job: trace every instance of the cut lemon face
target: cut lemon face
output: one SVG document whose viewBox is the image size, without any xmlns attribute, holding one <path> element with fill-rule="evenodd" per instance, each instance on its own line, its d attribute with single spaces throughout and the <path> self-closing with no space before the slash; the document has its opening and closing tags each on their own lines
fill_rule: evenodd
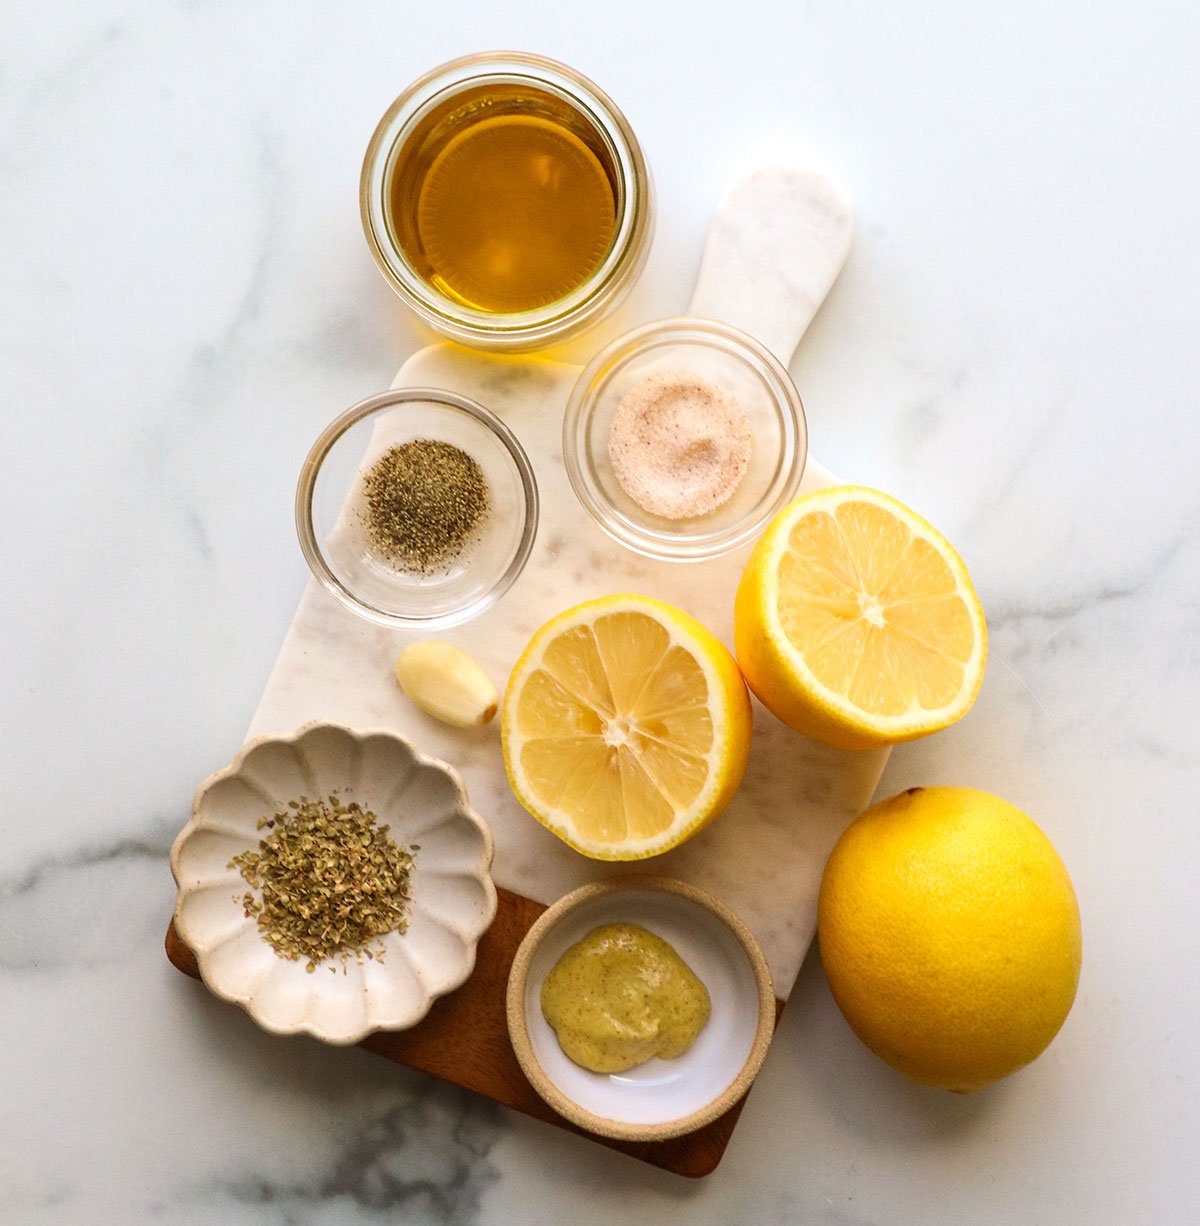
<svg viewBox="0 0 1200 1226">
<path fill-rule="evenodd" d="M 798 499 L 779 513 L 753 551 L 740 582 L 735 605 L 735 643 L 738 662 L 752 690 L 777 717 L 803 733 L 839 748 L 865 748 L 914 739 L 945 727 L 962 717 L 973 704 L 983 678 L 987 644 L 985 618 L 965 564 L 948 542 L 922 518 L 890 496 L 862 487 L 845 486 L 822 490 Z"/>
<path fill-rule="evenodd" d="M 618 595 L 583 603 L 554 618 L 536 633 L 513 670 L 503 702 L 502 741 L 508 776 L 517 799 L 542 824 L 582 854 L 605 860 L 633 860 L 656 855 L 680 844 L 718 814 L 733 797 L 744 773 L 751 735 L 751 708 L 745 684 L 730 652 L 702 625 L 683 611 L 644 596 Z"/>
</svg>

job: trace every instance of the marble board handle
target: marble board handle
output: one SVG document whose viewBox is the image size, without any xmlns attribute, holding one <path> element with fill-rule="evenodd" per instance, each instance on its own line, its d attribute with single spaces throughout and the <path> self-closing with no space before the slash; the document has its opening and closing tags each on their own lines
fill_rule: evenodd
<svg viewBox="0 0 1200 1226">
<path fill-rule="evenodd" d="M 848 255 L 853 231 L 853 207 L 844 193 L 819 171 L 774 166 L 758 171 L 735 185 L 723 198 L 709 232 L 688 314 L 732 324 L 763 342 L 786 366 L 837 277 Z M 801 487 L 801 492 L 839 482 L 809 454 Z"/>
<path fill-rule="evenodd" d="M 710 228 L 688 313 L 732 324 L 758 339 L 787 365 L 847 258 L 853 231 L 853 209 L 846 195 L 821 173 L 813 170 L 773 167 L 758 171 L 731 188 L 722 200 Z"/>
</svg>

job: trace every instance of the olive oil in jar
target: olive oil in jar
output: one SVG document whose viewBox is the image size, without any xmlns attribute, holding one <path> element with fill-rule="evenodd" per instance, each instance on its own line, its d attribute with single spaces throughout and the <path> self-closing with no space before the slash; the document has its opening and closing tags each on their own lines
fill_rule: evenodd
<svg viewBox="0 0 1200 1226">
<path fill-rule="evenodd" d="M 616 233 L 619 204 L 616 171 L 604 138 L 583 112 L 548 91 L 516 84 L 491 84 L 462 93 L 430 112 L 394 154 L 387 183 L 388 220 L 394 242 L 416 274 L 450 298 L 481 312 L 506 314 L 537 310 L 564 298 L 584 284 L 604 262 Z"/>
</svg>

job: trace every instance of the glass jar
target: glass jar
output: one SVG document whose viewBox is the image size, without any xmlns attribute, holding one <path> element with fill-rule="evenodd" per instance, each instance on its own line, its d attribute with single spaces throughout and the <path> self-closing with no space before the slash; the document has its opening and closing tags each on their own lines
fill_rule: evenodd
<svg viewBox="0 0 1200 1226">
<path fill-rule="evenodd" d="M 649 172 L 638 142 L 623 115 L 603 91 L 565 65 L 531 54 L 505 52 L 478 54 L 451 61 L 420 78 L 395 100 L 377 127 L 365 155 L 360 184 L 360 208 L 365 234 L 380 271 L 408 306 L 433 329 L 458 342 L 479 347 L 515 351 L 536 349 L 561 340 L 604 317 L 624 298 L 645 263 L 653 230 L 653 192 Z M 457 139 L 453 124 L 467 125 L 525 99 L 541 111 L 565 116 L 565 125 L 593 152 L 608 181 L 614 213 L 611 240 L 591 271 L 553 300 L 520 309 L 486 309 L 441 285 L 409 253 L 393 201 L 401 177 L 409 177 L 411 164 L 428 155 L 431 129 Z"/>
</svg>

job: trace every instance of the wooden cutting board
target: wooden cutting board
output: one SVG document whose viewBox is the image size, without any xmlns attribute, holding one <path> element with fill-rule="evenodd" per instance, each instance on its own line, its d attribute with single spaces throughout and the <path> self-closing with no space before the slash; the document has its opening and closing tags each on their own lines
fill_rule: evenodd
<svg viewBox="0 0 1200 1226">
<path fill-rule="evenodd" d="M 305 592 L 249 731 L 251 736 L 291 731 L 311 719 L 396 728 L 430 754 L 452 762 L 466 781 L 472 804 L 488 823 L 496 840 L 497 918 L 479 946 L 475 972 L 463 987 L 436 1003 L 425 1020 L 407 1032 L 372 1035 L 361 1046 L 570 1131 L 579 1131 L 545 1105 L 525 1079 L 509 1043 L 504 1008 L 507 975 L 520 940 L 546 906 L 574 887 L 632 866 L 598 864 L 571 851 L 526 815 L 509 792 L 495 728 L 468 737 L 423 716 L 398 693 L 392 663 L 411 635 L 373 625 L 349 612 L 313 581 Z M 442 637 L 469 650 L 499 682 L 537 626 L 572 603 L 612 591 L 636 591 L 676 603 L 731 642 L 732 595 L 748 549 L 700 564 L 673 564 L 637 557 L 608 539 L 578 506 L 562 469 L 561 415 L 578 369 L 537 358 L 492 356 L 438 344 L 413 355 L 394 385 L 448 388 L 476 399 L 498 413 L 520 437 L 534 465 L 543 504 L 538 540 L 525 572 L 496 608 Z M 816 891 L 826 854 L 847 822 L 869 802 L 886 761 L 887 751 L 839 752 L 799 737 L 756 705 L 754 742 L 745 780 L 730 809 L 687 844 L 634 869 L 682 878 L 719 897 L 746 921 L 764 949 L 775 983 L 778 1017 L 814 935 Z M 710 232 L 690 313 L 731 323 L 756 336 L 786 363 L 836 277 L 848 249 L 851 224 L 848 204 L 822 177 L 809 172 L 763 171 L 734 188 L 722 203 Z M 743 1103 L 688 1137 L 645 1145 L 591 1138 L 680 1175 L 699 1176 L 713 1171 L 728 1144 Z M 167 955 L 180 970 L 198 976 L 196 960 L 171 928 L 167 936 Z M 810 458 L 802 488 L 819 488 L 834 480 Z"/>
<path fill-rule="evenodd" d="M 475 972 L 459 990 L 436 1001 L 423 1022 L 404 1032 L 379 1032 L 365 1039 L 360 1046 L 397 1063 L 419 1070 L 656 1166 L 689 1177 L 705 1176 L 717 1166 L 729 1141 L 745 1100 L 736 1104 L 720 1118 L 688 1136 L 655 1143 L 630 1143 L 587 1134 L 549 1108 L 538 1096 L 522 1072 L 510 1043 L 505 1014 L 505 994 L 509 970 L 521 939 L 546 907 L 499 887 L 497 916 L 479 944 Z M 172 922 L 166 936 L 167 957 L 181 971 L 199 980 L 200 976 L 194 953 L 178 936 Z M 776 1018 L 783 1010 L 783 1001 L 776 1001 Z"/>
</svg>

